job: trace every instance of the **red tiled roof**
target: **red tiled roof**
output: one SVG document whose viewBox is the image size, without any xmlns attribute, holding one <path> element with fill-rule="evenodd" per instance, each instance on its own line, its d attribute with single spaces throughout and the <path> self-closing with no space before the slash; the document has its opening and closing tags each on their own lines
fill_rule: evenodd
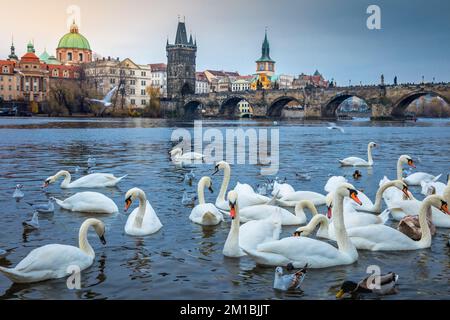
<svg viewBox="0 0 450 320">
<path fill-rule="evenodd" d="M 151 68 L 152 72 L 157 72 L 166 71 L 167 69 L 167 65 L 163 63 L 159 63 L 155 64 L 149 64 L 150 68 Z"/>
<path fill-rule="evenodd" d="M 20 61 L 23 62 L 40 62 L 40 60 L 34 53 L 30 52 L 29 52 L 22 56 Z"/>
<path fill-rule="evenodd" d="M 5 73 L 8 74 L 13 74 L 14 72 L 15 64 L 17 64 L 13 61 L 7 60 L 0 60 L 0 74 L 6 74 L 4 73 L 3 72 L 3 67 L 5 66 L 9 66 L 9 73 Z"/>
<path fill-rule="evenodd" d="M 207 81 L 207 78 L 205 74 L 203 73 L 205 72 L 196 72 L 196 79 L 200 81 Z"/>
</svg>

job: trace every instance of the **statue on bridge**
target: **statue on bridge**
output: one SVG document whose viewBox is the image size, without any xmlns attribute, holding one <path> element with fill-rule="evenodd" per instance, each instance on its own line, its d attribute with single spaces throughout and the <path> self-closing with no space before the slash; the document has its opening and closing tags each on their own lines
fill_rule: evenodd
<svg viewBox="0 0 450 320">
<path fill-rule="evenodd" d="M 384 74 L 382 74 L 381 77 L 381 86 L 384 86 L 385 84 L 385 80 L 384 82 L 385 78 L 384 80 Z"/>
<path fill-rule="evenodd" d="M 397 86 L 398 84 L 398 80 L 396 75 L 394 78 L 394 86 Z"/>
</svg>

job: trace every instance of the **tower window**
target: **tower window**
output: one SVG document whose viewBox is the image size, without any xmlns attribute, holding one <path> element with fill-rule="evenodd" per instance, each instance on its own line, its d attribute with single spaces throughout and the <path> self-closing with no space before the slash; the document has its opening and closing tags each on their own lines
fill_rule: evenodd
<svg viewBox="0 0 450 320">
<path fill-rule="evenodd" d="M 83 62 L 83 53 L 79 53 L 79 61 L 82 62 Z"/>
<path fill-rule="evenodd" d="M 73 60 L 73 56 L 72 52 L 68 52 L 67 56 L 68 54 L 68 61 L 72 61 Z"/>
</svg>

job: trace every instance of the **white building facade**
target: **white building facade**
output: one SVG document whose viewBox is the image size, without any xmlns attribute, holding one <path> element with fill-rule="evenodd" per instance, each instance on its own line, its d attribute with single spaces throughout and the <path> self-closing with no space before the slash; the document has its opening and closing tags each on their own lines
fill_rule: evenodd
<svg viewBox="0 0 450 320">
<path fill-rule="evenodd" d="M 151 64 L 149 65 L 151 69 L 151 83 L 152 87 L 160 89 L 160 93 L 161 97 L 167 97 L 167 65 L 162 63 L 157 63 L 159 64 Z"/>
<path fill-rule="evenodd" d="M 114 107 L 143 108 L 149 104 L 150 100 L 147 88 L 152 85 L 152 72 L 149 65 L 138 65 L 128 58 L 122 61 L 118 59 L 107 58 L 86 64 L 85 73 L 87 81 L 96 88 L 97 92 L 102 95 L 106 95 L 111 90 L 115 87 L 120 87 L 115 97 L 116 101 Z"/>
</svg>

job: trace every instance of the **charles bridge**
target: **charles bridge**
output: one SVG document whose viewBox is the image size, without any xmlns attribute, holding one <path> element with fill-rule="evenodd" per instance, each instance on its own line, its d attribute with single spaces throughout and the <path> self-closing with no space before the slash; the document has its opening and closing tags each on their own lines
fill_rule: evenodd
<svg viewBox="0 0 450 320">
<path fill-rule="evenodd" d="M 393 86 L 389 85 L 318 88 L 310 88 L 290 90 L 263 90 L 236 92 L 223 92 L 204 94 L 187 94 L 178 98 L 161 102 L 163 110 L 173 112 L 182 117 L 197 117 L 201 116 L 223 118 L 232 117 L 237 114 L 237 105 L 241 100 L 245 100 L 253 107 L 253 116 L 260 118 L 277 118 L 281 116 L 284 106 L 293 101 L 304 107 L 304 119 L 324 119 L 331 120 L 336 119 L 338 106 L 350 97 L 357 97 L 365 101 L 371 110 L 371 120 L 401 120 L 405 118 L 404 112 L 410 103 L 423 96 L 428 95 L 441 97 L 450 106 L 450 83 L 426 83 L 424 84 L 401 84 Z"/>
</svg>

